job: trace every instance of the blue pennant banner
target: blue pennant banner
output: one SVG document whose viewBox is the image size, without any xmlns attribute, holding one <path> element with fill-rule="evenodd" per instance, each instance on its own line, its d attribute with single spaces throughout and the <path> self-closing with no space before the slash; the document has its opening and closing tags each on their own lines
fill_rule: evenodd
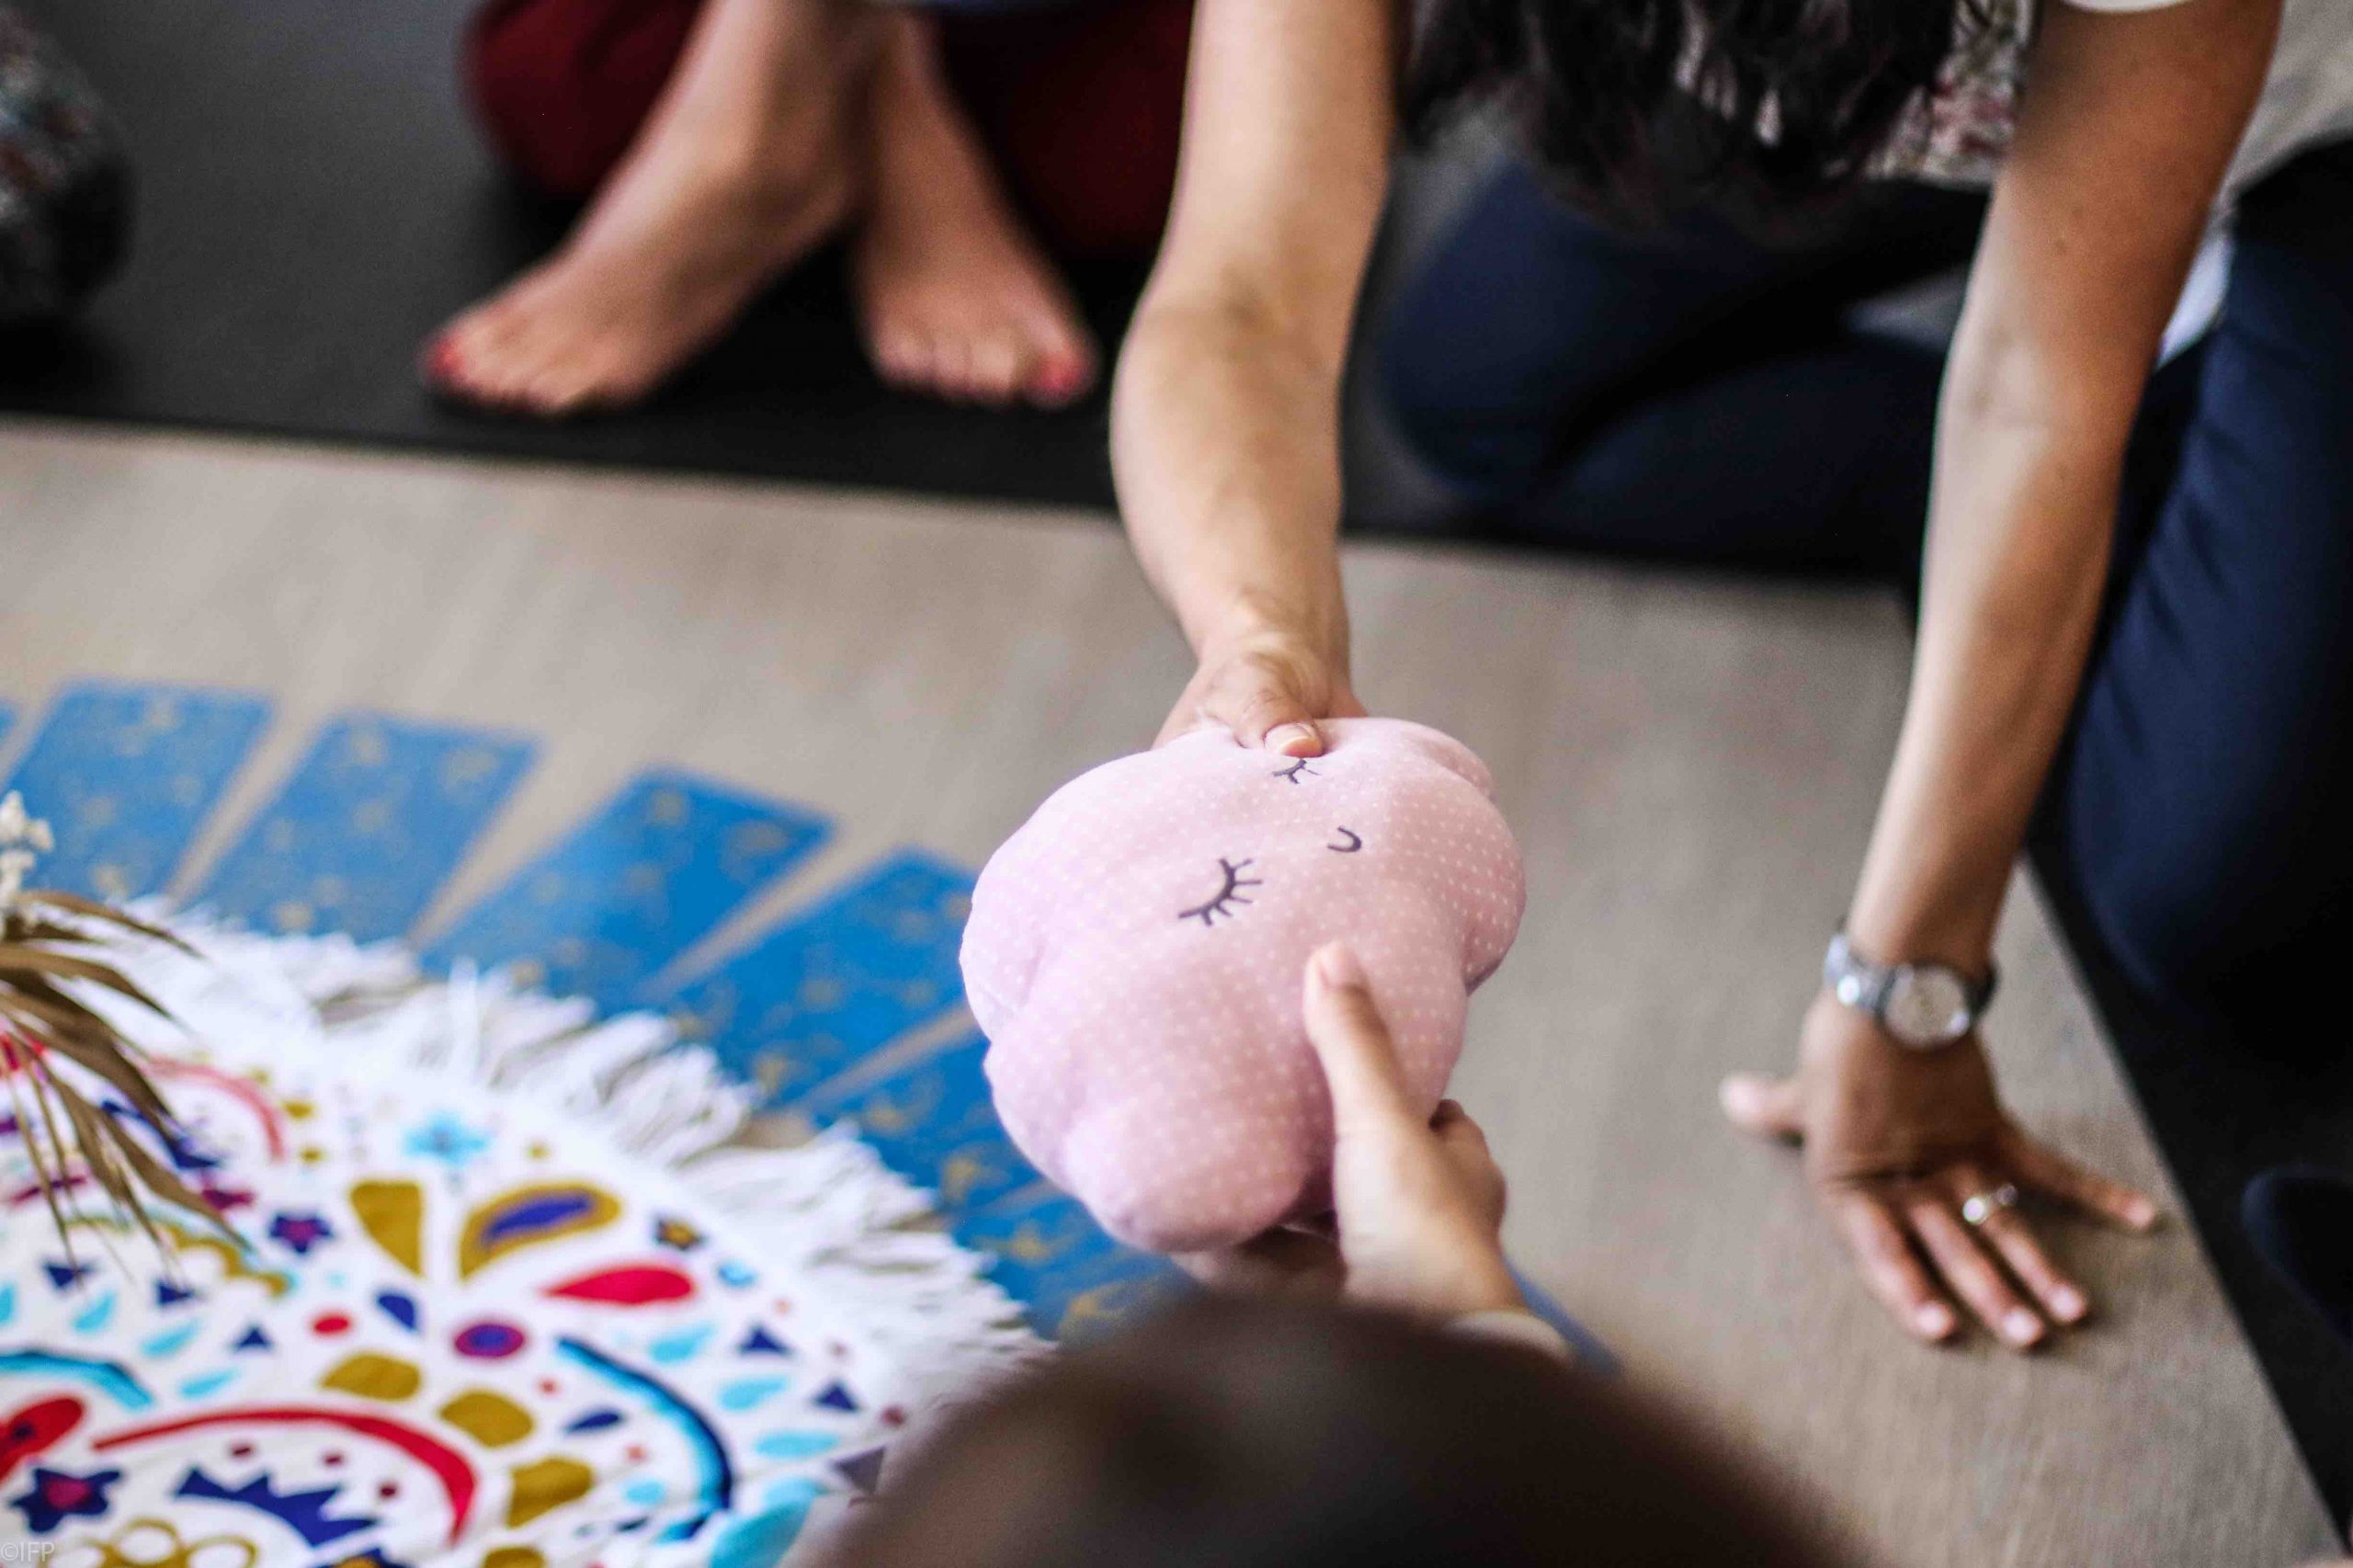
<svg viewBox="0 0 2353 1568">
<path fill-rule="evenodd" d="M 512 963 L 524 983 L 562 995 L 585 995 L 609 1012 L 643 1000 L 641 989 L 660 969 L 706 935 L 760 887 L 791 869 L 824 842 L 830 830 L 825 819 L 804 809 L 745 793 L 684 772 L 655 771 L 634 778 L 608 802 L 460 917 L 425 954 L 427 962 L 444 968 L 462 957 L 486 967 Z"/>
<path fill-rule="evenodd" d="M 219 914 L 275 932 L 342 931 L 362 941 L 398 937 L 412 926 L 528 769 L 533 744 L 510 733 L 418 722 L 369 712 L 332 717 L 280 790 L 218 864 L 198 899 Z"/>
<path fill-rule="evenodd" d="M 847 1119 L 896 1173 L 935 1195 L 941 1211 L 952 1219 L 996 1201 L 1043 1179 L 1012 1144 L 995 1113 L 981 1064 L 987 1042 L 975 1034 L 853 1095 L 825 1098 L 810 1108 L 823 1119 Z"/>
<path fill-rule="evenodd" d="M 269 704 L 249 694 L 166 685 L 90 682 L 67 687 L 58 695 L 6 788 L 21 792 L 28 812 L 50 821 L 56 841 L 54 851 L 43 857 L 35 878 L 43 886 L 115 901 L 164 890 L 268 722 Z"/>
<path fill-rule="evenodd" d="M 957 1240 L 992 1256 L 990 1276 L 1024 1307 L 1033 1328 L 1047 1338 L 1079 1341 L 1112 1328 L 1139 1312 L 1191 1288 L 1190 1278 L 1166 1258 L 1127 1247 L 1103 1232 L 1077 1201 L 1058 1192 L 1015 1199 L 952 1225 Z"/>
<path fill-rule="evenodd" d="M 903 851 L 887 858 L 712 972 L 684 986 L 668 1002 L 688 1038 L 706 1040 L 732 1071 L 754 1083 L 767 1107 L 798 1099 L 865 1055 L 958 1005 L 962 995 L 958 953 L 973 881 L 970 871 L 921 852 Z"/>
</svg>

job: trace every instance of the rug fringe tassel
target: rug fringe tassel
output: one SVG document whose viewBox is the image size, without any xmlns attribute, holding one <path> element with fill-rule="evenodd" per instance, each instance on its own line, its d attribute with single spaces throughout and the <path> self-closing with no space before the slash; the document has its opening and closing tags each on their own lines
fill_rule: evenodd
<svg viewBox="0 0 2353 1568">
<path fill-rule="evenodd" d="M 842 1127 L 786 1148 L 738 1142 L 753 1114 L 753 1098 L 703 1046 L 681 1042 L 670 1020 L 644 1012 L 598 1018 L 586 1000 L 554 998 L 517 984 L 510 973 L 460 964 L 444 983 L 426 977 L 413 956 L 396 944 L 358 945 L 344 936 L 266 937 L 150 901 L 139 913 L 166 925 L 202 956 L 198 962 L 157 942 L 126 942 L 120 967 L 162 1000 L 186 1032 L 113 1008 L 110 1016 L 136 1040 L 165 1055 L 211 1037 L 274 1035 L 270 1048 L 323 1060 L 449 1077 L 550 1108 L 672 1174 L 725 1220 L 752 1259 L 854 1311 L 857 1326 L 898 1369 L 894 1397 L 913 1405 L 958 1396 L 1046 1353 L 1009 1297 L 983 1274 L 987 1261 L 938 1229 L 931 1201 Z"/>
</svg>

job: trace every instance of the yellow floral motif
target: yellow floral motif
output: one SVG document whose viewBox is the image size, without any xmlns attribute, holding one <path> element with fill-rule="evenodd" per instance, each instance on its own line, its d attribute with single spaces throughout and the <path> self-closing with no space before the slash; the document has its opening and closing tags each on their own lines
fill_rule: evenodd
<svg viewBox="0 0 2353 1568">
<path fill-rule="evenodd" d="M 366 1233 L 391 1257 L 412 1274 L 421 1273 L 424 1195 L 417 1183 L 408 1180 L 373 1180 L 356 1183 L 349 1193 L 352 1209 Z"/>
<path fill-rule="evenodd" d="M 502 1448 L 529 1437 L 535 1425 L 529 1414 L 511 1400 L 490 1389 L 473 1388 L 461 1392 L 440 1408 L 441 1418 L 477 1440 L 486 1448 Z"/>
<path fill-rule="evenodd" d="M 468 1216 L 459 1241 L 459 1270 L 461 1278 L 470 1278 L 489 1264 L 511 1253 L 564 1236 L 580 1234 L 610 1224 L 621 1212 L 621 1205 L 610 1194 L 580 1181 L 528 1184 L 506 1191 L 477 1206 Z M 500 1228 L 517 1208 L 547 1199 L 581 1199 L 575 1212 L 527 1230 L 501 1233 Z"/>
<path fill-rule="evenodd" d="M 594 1474 L 585 1464 L 561 1456 L 514 1468 L 506 1523 L 512 1528 L 586 1494 L 594 1485 Z"/>
<path fill-rule="evenodd" d="M 364 1398 L 395 1403 L 412 1397 L 422 1384 L 422 1374 L 413 1363 L 372 1351 L 351 1355 L 323 1376 L 320 1386 Z"/>
<path fill-rule="evenodd" d="M 171 1523 L 153 1517 L 129 1520 L 110 1540 L 70 1543 L 54 1560 L 54 1568 L 256 1568 L 261 1557 L 256 1544 L 244 1538 L 220 1533 L 188 1542 Z"/>
<path fill-rule="evenodd" d="M 545 1568 L 546 1559 L 538 1550 L 526 1546 L 508 1546 L 493 1549 L 483 1558 L 482 1568 Z"/>
</svg>

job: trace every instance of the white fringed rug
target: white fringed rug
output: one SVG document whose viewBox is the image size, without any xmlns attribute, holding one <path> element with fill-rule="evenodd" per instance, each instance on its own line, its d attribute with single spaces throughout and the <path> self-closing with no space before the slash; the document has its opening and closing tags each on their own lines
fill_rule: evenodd
<svg viewBox="0 0 2353 1568">
<path fill-rule="evenodd" d="M 119 965 L 168 1007 L 177 1028 L 116 1005 L 108 1012 L 156 1054 L 158 1085 L 192 1130 L 189 1145 L 165 1152 L 246 1239 L 242 1253 L 179 1217 L 177 1261 L 165 1278 L 147 1243 L 86 1187 L 71 1262 L 39 1197 L 12 1120 L 0 1159 L 0 1539 L 54 1542 L 57 1568 L 261 1568 L 359 1563 L 508 1568 L 686 1563 L 758 1568 L 817 1540 L 828 1517 L 873 1482 L 883 1449 L 915 1408 L 1036 1353 L 1012 1303 L 979 1276 L 983 1260 L 914 1221 L 926 1203 L 847 1135 L 779 1151 L 726 1146 L 746 1115 L 744 1095 L 651 1016 L 593 1022 L 587 1006 L 519 993 L 493 977 L 427 981 L 403 952 L 330 938 L 269 939 L 178 922 L 201 960 L 145 941 L 123 945 Z"/>
</svg>

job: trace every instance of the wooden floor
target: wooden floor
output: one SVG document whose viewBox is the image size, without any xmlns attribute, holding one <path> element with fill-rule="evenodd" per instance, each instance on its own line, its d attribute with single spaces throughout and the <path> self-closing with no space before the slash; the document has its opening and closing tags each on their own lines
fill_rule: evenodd
<svg viewBox="0 0 2353 1568">
<path fill-rule="evenodd" d="M 1983 1347 L 1925 1352 L 1884 1325 L 1810 1213 L 1793 1159 L 1731 1136 L 1712 1106 L 1724 1070 L 1786 1062 L 1824 935 L 1841 909 L 1899 715 L 1907 643 L 1893 604 L 1846 591 L 1714 584 L 1609 568 L 1365 548 L 1349 556 L 1363 694 L 1376 708 L 1446 726 L 1489 759 L 1530 859 L 1531 906 L 1519 949 L 1479 1002 L 1458 1092 L 1490 1130 L 1515 1187 L 1509 1237 L 1518 1260 L 1627 1358 L 1632 1377 L 1700 1409 L 1822 1493 L 1843 1528 L 1898 1565 L 2284 1565 L 2325 1551 L 2328 1528 L 2195 1244 L 2182 1226 L 2138 1242 L 2063 1226 L 2060 1244 L 2107 1308 L 2099 1325 L 2030 1362 Z M 1094 517 L 0 424 L 0 695 L 33 709 L 58 682 L 89 675 L 222 682 L 272 693 L 280 722 L 222 822 L 252 805 L 316 717 L 347 704 L 530 729 L 547 741 L 541 762 L 434 917 L 447 915 L 648 762 L 690 766 L 838 813 L 844 830 L 821 863 L 713 937 L 713 949 L 879 847 L 915 841 L 977 863 L 1062 778 L 1149 739 L 1188 666 L 1114 531 Z M 2165 1180 L 2046 925 L 2023 890 L 2004 929 L 1996 1052 L 2016 1107 L 2030 1124 L 2139 1183 Z"/>
</svg>

